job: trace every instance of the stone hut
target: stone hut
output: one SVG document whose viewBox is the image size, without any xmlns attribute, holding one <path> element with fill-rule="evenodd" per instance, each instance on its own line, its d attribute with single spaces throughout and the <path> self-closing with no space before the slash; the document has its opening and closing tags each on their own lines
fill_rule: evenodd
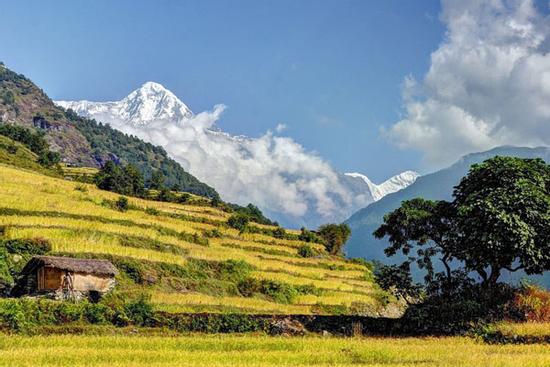
<svg viewBox="0 0 550 367">
<path fill-rule="evenodd" d="M 19 280 L 12 291 L 12 295 L 17 296 L 27 295 L 44 296 L 59 299 L 71 299 L 78 300 L 86 298 L 96 301 L 115 286 L 115 276 L 118 272 L 112 263 L 106 260 L 69 258 L 65 257 L 43 256 L 35 256 L 22 269 Z"/>
</svg>

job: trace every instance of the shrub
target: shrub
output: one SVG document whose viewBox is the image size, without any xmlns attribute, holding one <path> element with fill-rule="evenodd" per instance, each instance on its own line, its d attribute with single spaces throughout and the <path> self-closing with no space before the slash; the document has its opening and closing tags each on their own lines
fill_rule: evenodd
<svg viewBox="0 0 550 367">
<path fill-rule="evenodd" d="M 282 228 L 280 227 L 278 227 L 272 231 L 272 236 L 279 239 L 284 239 L 286 236 L 286 231 Z"/>
<path fill-rule="evenodd" d="M 299 234 L 298 238 L 300 241 L 311 243 L 309 242 L 320 242 L 319 238 L 318 238 L 314 232 L 307 230 L 304 226 L 303 228 L 302 226 L 300 236 Z"/>
<path fill-rule="evenodd" d="M 247 278 L 239 283 L 238 286 L 239 292 L 246 297 L 251 297 L 255 294 L 262 294 L 279 303 L 286 304 L 291 304 L 300 293 L 295 287 L 287 283 L 269 280 L 260 280 L 251 278 Z"/>
<path fill-rule="evenodd" d="M 45 167 L 51 167 L 57 164 L 61 161 L 61 157 L 59 153 L 50 151 L 46 151 L 42 153 L 41 153 L 38 159 L 38 163 Z"/>
<path fill-rule="evenodd" d="M 83 307 L 81 303 L 65 302 L 61 302 L 55 307 L 54 314 L 55 322 L 58 324 L 63 324 L 73 322 L 81 321 L 83 314 L 83 310 L 82 312 Z"/>
<path fill-rule="evenodd" d="M 514 294 L 514 298 L 509 307 L 508 312 L 508 317 L 514 319 L 518 318 L 526 321 L 537 322 L 550 322 L 550 292 L 535 285 L 526 284 Z"/>
<path fill-rule="evenodd" d="M 242 260 L 229 260 L 219 263 L 219 267 L 218 274 L 219 279 L 226 280 L 237 283 L 247 278 L 252 270 L 254 269 L 253 266 Z"/>
<path fill-rule="evenodd" d="M 27 318 L 20 301 L 15 299 L 5 299 L 0 301 L 0 328 L 5 329 L 16 331 L 23 331 L 29 327 L 29 324 Z"/>
<path fill-rule="evenodd" d="M 34 255 L 43 255 L 52 250 L 50 242 L 46 239 L 40 238 L 31 238 L 29 239 L 13 239 L 1 241 L 2 244 L 6 249 L 9 253 L 14 254 L 23 255 L 27 254 Z"/>
<path fill-rule="evenodd" d="M 238 214 L 233 214 L 228 220 L 227 222 L 229 226 L 240 231 L 243 231 L 246 227 L 249 222 L 249 218 L 247 215 L 236 213 Z"/>
<path fill-rule="evenodd" d="M 145 210 L 145 213 L 151 215 L 156 216 L 160 215 L 160 211 L 156 209 L 151 207 L 147 207 Z"/>
<path fill-rule="evenodd" d="M 104 324 L 109 322 L 111 318 L 112 314 L 112 310 L 108 307 L 106 305 L 94 303 L 86 303 L 84 310 L 84 315 L 87 321 L 93 324 Z"/>
<path fill-rule="evenodd" d="M 156 198 L 158 201 L 167 202 L 177 202 L 176 197 L 170 190 L 166 188 L 162 188 Z"/>
<path fill-rule="evenodd" d="M 315 256 L 316 254 L 315 250 L 310 246 L 308 245 L 303 245 L 299 247 L 297 252 L 299 256 L 306 258 L 310 258 Z"/>
<path fill-rule="evenodd" d="M 117 259 L 113 259 L 111 260 L 117 268 L 129 277 L 133 281 L 136 283 L 141 284 L 144 282 L 144 271 L 145 273 L 144 265 L 140 262 L 136 260 L 129 258 L 119 258 Z"/>
<path fill-rule="evenodd" d="M 154 318 L 154 312 L 153 305 L 150 303 L 148 295 L 142 294 L 135 300 L 130 300 L 124 307 L 125 313 L 132 322 L 134 324 L 140 326 L 152 326 Z"/>
<path fill-rule="evenodd" d="M 183 193 L 177 198 L 177 202 L 182 204 L 189 203 L 187 202 L 191 199 L 191 195 L 188 193 Z"/>
<path fill-rule="evenodd" d="M 124 212 L 128 210 L 129 208 L 129 202 L 127 197 L 121 196 L 115 203 L 115 205 L 116 209 L 122 212 Z"/>
<path fill-rule="evenodd" d="M 210 238 L 218 238 L 222 237 L 222 233 L 217 229 L 215 228 L 211 230 L 207 230 L 203 233 L 205 237 Z"/>
</svg>

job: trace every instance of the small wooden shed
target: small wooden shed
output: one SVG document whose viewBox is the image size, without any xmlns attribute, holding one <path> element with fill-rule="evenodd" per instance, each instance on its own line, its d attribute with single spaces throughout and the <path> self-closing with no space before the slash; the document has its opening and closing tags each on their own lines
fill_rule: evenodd
<svg viewBox="0 0 550 367">
<path fill-rule="evenodd" d="M 114 287 L 115 283 L 115 276 L 118 272 L 112 263 L 106 260 L 88 259 L 48 256 L 35 256 L 22 268 L 20 279 L 11 293 L 16 296 L 29 295 L 48 295 L 58 299 L 78 299 L 87 298 L 97 299 Z"/>
</svg>

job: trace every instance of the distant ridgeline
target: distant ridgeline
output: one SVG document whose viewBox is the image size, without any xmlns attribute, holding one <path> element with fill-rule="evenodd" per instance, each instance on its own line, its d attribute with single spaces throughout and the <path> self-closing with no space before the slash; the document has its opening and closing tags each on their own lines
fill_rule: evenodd
<svg viewBox="0 0 550 367">
<path fill-rule="evenodd" d="M 147 181 L 155 170 L 163 173 L 165 184 L 170 187 L 177 186 L 183 191 L 212 198 L 220 196 L 214 189 L 187 172 L 175 161 L 169 157 L 163 148 L 147 143 L 136 137 L 127 135 L 95 121 L 80 117 L 71 110 L 67 111 L 55 105 L 45 93 L 27 78 L 10 70 L 0 63 L 0 123 L 14 124 L 42 133 L 49 146 L 49 150 L 60 153 L 62 161 L 77 166 L 100 167 L 109 160 L 124 164 L 133 164 L 141 171 Z M 20 141 L 12 136 L 13 140 Z"/>
</svg>

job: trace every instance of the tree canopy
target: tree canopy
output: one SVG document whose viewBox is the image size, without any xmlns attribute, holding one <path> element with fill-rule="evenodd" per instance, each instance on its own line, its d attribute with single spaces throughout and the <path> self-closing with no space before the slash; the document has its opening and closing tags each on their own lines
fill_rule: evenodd
<svg viewBox="0 0 550 367">
<path fill-rule="evenodd" d="M 415 261 L 420 268 L 427 269 L 429 279 L 435 275 L 432 259 L 437 258 L 444 264 L 448 279 L 452 276 L 450 264 L 453 260 L 461 263 L 466 271 L 478 273 L 484 284 L 495 285 L 504 270 L 514 271 L 522 269 L 528 274 L 538 274 L 550 269 L 550 167 L 542 159 L 523 159 L 511 157 L 494 157 L 480 164 L 473 165 L 468 173 L 455 188 L 452 202 L 423 200 L 419 198 L 403 202 L 400 208 L 386 215 L 383 223 L 373 234 L 378 238 L 388 237 L 390 245 L 385 251 L 389 257 L 400 252 L 408 257 L 409 262 Z"/>
<path fill-rule="evenodd" d="M 111 161 L 108 161 L 95 176 L 96 185 L 101 189 L 119 193 L 124 195 L 128 195 L 141 197 L 145 193 L 143 177 L 138 169 L 134 166 L 130 164 L 122 167 Z"/>
<path fill-rule="evenodd" d="M 351 231 L 350 227 L 346 224 L 326 224 L 319 227 L 317 233 L 322 238 L 327 251 L 333 255 L 338 255 L 342 253 L 343 247 L 351 235 Z"/>
</svg>

